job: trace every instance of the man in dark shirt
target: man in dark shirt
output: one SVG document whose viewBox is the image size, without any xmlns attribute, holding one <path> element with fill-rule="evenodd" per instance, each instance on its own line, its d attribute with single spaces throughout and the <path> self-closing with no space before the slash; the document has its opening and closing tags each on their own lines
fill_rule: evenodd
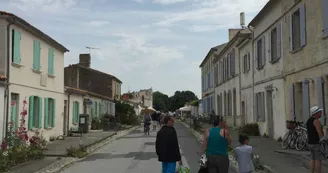
<svg viewBox="0 0 328 173">
<path fill-rule="evenodd" d="M 175 128 L 173 127 L 174 121 L 170 116 L 166 116 L 164 119 L 164 126 L 158 131 L 156 139 L 156 152 L 158 156 L 158 160 L 163 163 L 162 164 L 162 172 L 165 173 L 175 173 L 176 166 L 176 162 L 179 162 L 180 166 L 182 164 L 181 159 L 180 151 L 178 141 L 177 134 Z"/>
<path fill-rule="evenodd" d="M 310 151 L 311 155 L 310 164 L 310 172 L 312 173 L 316 172 L 317 173 L 322 173 L 322 160 L 325 160 L 325 158 L 321 152 L 320 150 L 320 146 L 319 141 L 320 143 L 320 138 L 324 135 L 321 124 L 320 120 L 319 120 L 322 114 L 322 109 L 321 109 L 317 106 L 313 106 L 310 110 L 311 116 L 307 121 L 306 125 L 307 129 L 308 137 L 308 147 Z"/>
</svg>

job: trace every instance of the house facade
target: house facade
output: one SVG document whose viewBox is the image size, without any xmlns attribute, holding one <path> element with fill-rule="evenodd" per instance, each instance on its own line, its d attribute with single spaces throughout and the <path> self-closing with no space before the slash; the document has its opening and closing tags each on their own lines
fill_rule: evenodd
<svg viewBox="0 0 328 173">
<path fill-rule="evenodd" d="M 285 20 L 283 27 L 284 32 L 283 43 L 283 53 L 285 85 L 285 92 L 289 94 L 285 94 L 286 108 L 285 114 L 287 120 L 305 121 L 310 117 L 310 113 L 309 109 L 313 106 L 316 105 L 324 109 L 321 121 L 323 125 L 327 124 L 328 92 L 328 80 L 327 76 L 328 72 L 328 10 L 328 0 L 320 0 L 316 1 L 306 0 L 295 1 L 291 0 L 286 0 L 281 3 L 285 10 L 285 14 L 281 14 L 281 18 Z M 273 6 L 277 4 L 273 2 L 267 5 Z"/>
<path fill-rule="evenodd" d="M 5 123 L 5 101 L 4 99 L 0 99 L 0 139 L 3 139 L 4 137 L 5 128 L 4 130 L 5 126 L 6 128 Z M 5 77 L 0 77 L 0 98 L 5 98 L 6 85 L 5 81 Z"/>
<path fill-rule="evenodd" d="M 120 87 L 122 83 L 119 79 L 114 76 L 91 68 L 91 58 L 90 54 L 80 54 L 79 58 L 80 60 L 78 64 L 71 65 L 64 68 L 65 76 L 65 100 L 66 106 L 65 110 L 66 112 L 64 120 L 65 128 L 66 132 L 64 133 L 67 134 L 67 131 L 74 129 L 78 127 L 79 117 L 80 114 L 88 114 L 90 119 L 90 126 L 92 121 L 99 118 L 105 114 L 109 114 L 115 116 L 115 105 L 114 101 L 116 98 L 113 92 L 113 83 L 118 83 L 116 91 L 121 90 Z"/>
<path fill-rule="evenodd" d="M 218 112 L 217 114 L 224 117 L 228 125 L 233 126 L 239 126 L 242 122 L 240 110 L 240 81 L 239 74 L 240 76 L 239 63 L 239 52 L 236 46 L 240 41 L 240 40 L 250 36 L 247 30 L 235 29 L 229 29 L 229 41 L 222 50 L 218 53 L 217 57 L 213 60 L 215 72 L 215 86 L 216 105 Z"/>
<path fill-rule="evenodd" d="M 217 113 L 218 111 L 215 105 L 216 105 L 215 100 L 215 85 L 214 78 L 216 78 L 214 75 L 214 70 L 213 59 L 214 61 L 216 55 L 223 49 L 226 44 L 222 44 L 217 46 L 210 49 L 210 50 L 200 65 L 201 73 L 201 78 L 202 98 L 202 115 L 207 116 L 211 113 Z"/>
<path fill-rule="evenodd" d="M 0 35 L 5 39 L 1 39 L 0 45 L 1 55 L 1 62 L 6 62 L 5 70 L 1 69 L 2 75 L 7 75 L 7 81 L 9 85 L 7 89 L 9 94 L 6 103 L 7 108 L 5 126 L 11 121 L 16 129 L 20 123 L 20 114 L 23 110 L 23 100 L 27 100 L 27 106 L 28 114 L 26 117 L 26 125 L 30 134 L 36 131 L 42 132 L 43 136 L 47 139 L 51 136 L 58 136 L 63 134 L 63 127 L 64 87 L 64 74 L 63 70 L 64 64 L 64 53 L 69 50 L 45 34 L 22 19 L 10 13 L 0 12 Z"/>
<path fill-rule="evenodd" d="M 134 103 L 139 103 L 140 105 L 141 106 L 146 108 L 151 107 L 153 107 L 153 89 L 151 88 L 147 89 L 145 89 L 138 91 L 129 93 L 130 96 L 131 94 L 131 98 L 129 98 L 129 102 L 130 101 Z"/>
</svg>

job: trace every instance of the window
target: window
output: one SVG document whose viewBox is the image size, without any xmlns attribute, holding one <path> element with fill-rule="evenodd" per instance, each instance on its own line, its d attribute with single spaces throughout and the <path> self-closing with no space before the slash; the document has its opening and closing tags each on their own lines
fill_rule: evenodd
<svg viewBox="0 0 328 173">
<path fill-rule="evenodd" d="M 323 35 L 324 37 L 328 36 L 328 19 L 327 21 L 328 17 L 328 8 L 327 10 L 328 4 L 328 0 L 322 0 L 322 10 L 323 16 L 322 14 L 323 24 Z"/>
<path fill-rule="evenodd" d="M 249 71 L 250 69 L 250 54 L 248 53 L 244 55 L 243 60 L 243 72 L 245 73 Z"/>
<path fill-rule="evenodd" d="M 73 110 L 72 119 L 72 123 L 74 124 L 78 124 L 79 122 L 79 114 L 80 114 L 79 110 L 80 110 L 79 108 L 80 106 L 78 101 L 74 101 L 73 104 L 73 108 L 72 112 Z"/>
<path fill-rule="evenodd" d="M 226 68 L 227 72 L 227 79 L 229 79 L 231 75 L 230 71 L 231 73 L 230 69 L 231 71 L 231 59 L 230 52 L 227 56 L 227 70 Z"/>
<path fill-rule="evenodd" d="M 20 50 L 21 51 L 20 47 L 21 41 L 21 34 L 20 32 L 16 30 L 12 30 L 12 62 L 16 64 L 20 64 L 21 60 L 21 54 Z"/>
<path fill-rule="evenodd" d="M 48 53 L 48 74 L 50 75 L 54 75 L 54 50 L 53 48 L 49 48 Z"/>
<path fill-rule="evenodd" d="M 260 93 L 256 93 L 256 115 L 257 121 L 265 122 L 265 99 L 264 92 L 258 92 Z"/>
<path fill-rule="evenodd" d="M 18 114 L 19 110 L 19 94 L 15 93 L 11 93 L 11 120 L 13 124 L 14 129 L 17 129 L 19 127 L 20 123 L 19 112 Z"/>
<path fill-rule="evenodd" d="M 303 48 L 306 44 L 306 23 L 305 6 L 306 5 L 302 4 L 299 9 L 298 9 L 291 14 L 290 29 L 290 51 L 292 52 L 301 48 L 302 46 Z"/>
<path fill-rule="evenodd" d="M 237 111 L 236 113 L 237 110 L 237 107 L 236 102 L 237 104 L 236 95 L 236 90 L 234 87 L 233 92 L 233 100 L 232 98 L 233 102 L 233 115 L 237 115 Z"/>
<path fill-rule="evenodd" d="M 279 23 L 275 28 L 271 30 L 270 35 L 271 33 L 271 47 L 271 55 L 270 62 L 272 62 L 273 63 L 278 61 L 281 57 L 282 52 L 281 51 L 281 42 L 282 38 L 281 33 L 281 24 Z"/>
<path fill-rule="evenodd" d="M 235 62 L 235 49 L 233 48 L 230 53 L 230 75 L 232 78 L 235 74 L 235 65 L 236 67 Z"/>
<path fill-rule="evenodd" d="M 44 111 L 45 111 L 44 118 L 44 127 L 46 128 L 55 127 L 55 120 L 56 112 L 55 114 L 56 108 L 55 103 L 55 99 L 51 98 L 45 98 L 44 101 L 45 102 L 44 105 L 45 106 Z M 74 114 L 73 115 L 74 117 Z"/>
<path fill-rule="evenodd" d="M 262 37 L 259 41 L 258 39 L 256 46 L 257 44 L 257 52 L 256 50 L 257 56 L 257 68 L 260 69 L 264 67 L 265 63 L 265 37 Z"/>
<path fill-rule="evenodd" d="M 42 98 L 37 96 L 30 96 L 29 99 L 29 107 L 28 124 L 28 129 L 39 128 L 43 127 L 42 126 Z"/>
<path fill-rule="evenodd" d="M 40 52 L 41 50 L 40 45 L 40 41 L 36 40 L 34 40 L 33 51 L 33 68 L 34 70 L 38 70 L 39 72 L 40 68 L 40 54 L 41 56 Z"/>
<path fill-rule="evenodd" d="M 218 64 L 215 64 L 214 71 L 214 81 L 216 87 L 218 84 Z"/>
</svg>

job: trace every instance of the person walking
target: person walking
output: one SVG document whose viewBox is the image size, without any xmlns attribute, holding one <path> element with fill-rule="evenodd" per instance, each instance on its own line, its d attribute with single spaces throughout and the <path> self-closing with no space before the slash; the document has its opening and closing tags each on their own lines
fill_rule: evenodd
<svg viewBox="0 0 328 173">
<path fill-rule="evenodd" d="M 179 147 L 177 134 L 175 128 L 173 127 L 174 123 L 174 121 L 170 116 L 166 116 L 164 119 L 164 125 L 158 132 L 156 138 L 156 145 L 155 143 L 156 149 L 156 153 L 160 162 L 162 162 L 162 172 L 165 173 L 175 173 L 176 168 L 176 164 L 178 161 L 180 165 L 182 165 L 181 156 Z"/>
<path fill-rule="evenodd" d="M 235 149 L 235 153 L 236 159 L 238 163 L 238 172 L 241 173 L 252 173 L 254 170 L 253 161 L 252 156 L 253 158 L 253 150 L 252 146 L 249 145 L 249 137 L 246 135 L 240 134 L 239 137 L 240 146 L 236 147 Z"/>
<path fill-rule="evenodd" d="M 207 161 L 208 173 L 228 173 L 229 169 L 228 147 L 228 146 L 231 142 L 231 139 L 229 135 L 229 131 L 226 128 L 225 122 L 224 122 L 222 117 L 218 116 L 214 118 L 214 124 L 213 122 L 214 127 L 209 129 L 205 130 L 203 140 L 203 152 L 207 157 Z"/>
<path fill-rule="evenodd" d="M 310 152 L 311 156 L 310 161 L 310 172 L 313 173 L 322 173 L 322 160 L 326 160 L 323 154 L 321 153 L 320 148 L 320 138 L 324 136 L 321 123 L 320 120 L 319 120 L 322 114 L 322 108 L 321 110 L 318 106 L 314 106 L 310 109 L 311 117 L 307 120 L 306 124 L 308 139 L 308 148 Z"/>
</svg>

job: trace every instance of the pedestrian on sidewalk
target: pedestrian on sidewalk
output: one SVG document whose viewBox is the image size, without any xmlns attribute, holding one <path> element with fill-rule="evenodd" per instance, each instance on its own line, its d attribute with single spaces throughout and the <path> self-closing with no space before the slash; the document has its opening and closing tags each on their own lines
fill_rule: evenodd
<svg viewBox="0 0 328 173">
<path fill-rule="evenodd" d="M 235 148 L 235 153 L 236 159 L 238 163 L 238 172 L 241 173 L 252 173 L 254 170 L 253 159 L 252 161 L 253 154 L 253 150 L 252 146 L 249 146 L 249 137 L 246 135 L 243 134 L 239 135 L 239 141 L 241 145 Z"/>
<path fill-rule="evenodd" d="M 173 127 L 174 123 L 174 119 L 167 115 L 164 119 L 164 126 L 158 131 L 156 139 L 156 152 L 158 156 L 158 160 L 163 163 L 162 164 L 162 172 L 165 173 L 175 173 L 176 167 L 176 162 L 179 162 L 180 165 L 182 165 L 181 156 L 179 147 L 177 134 L 175 128 Z"/>
<path fill-rule="evenodd" d="M 308 148 L 311 154 L 310 163 L 310 172 L 313 173 L 322 173 L 322 160 L 326 160 L 320 150 L 320 138 L 324 136 L 321 123 L 320 120 L 319 120 L 322 114 L 322 109 L 321 109 L 317 106 L 313 106 L 310 110 L 311 116 L 307 121 L 306 123 L 308 139 Z"/>
<path fill-rule="evenodd" d="M 229 132 L 226 127 L 222 117 L 218 116 L 214 118 L 214 124 L 213 122 L 214 127 L 209 129 L 205 130 L 203 141 L 203 153 L 206 154 L 207 158 L 207 162 L 208 172 L 211 173 L 228 173 L 229 169 L 228 147 L 228 146 L 231 142 L 231 139 L 229 135 Z"/>
</svg>

